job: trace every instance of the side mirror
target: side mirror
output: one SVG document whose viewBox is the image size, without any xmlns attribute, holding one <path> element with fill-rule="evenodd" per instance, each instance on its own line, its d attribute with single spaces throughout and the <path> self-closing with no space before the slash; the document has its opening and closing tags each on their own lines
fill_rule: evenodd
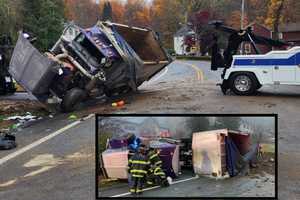
<svg viewBox="0 0 300 200">
<path fill-rule="evenodd" d="M 33 37 L 29 34 L 25 32 L 22 33 L 22 34 L 24 38 L 29 40 L 31 42 L 29 43 L 33 43 L 38 39 L 35 37 Z"/>
<path fill-rule="evenodd" d="M 31 36 L 27 33 L 22 33 L 24 38 L 27 39 L 31 38 L 29 37 Z"/>
</svg>

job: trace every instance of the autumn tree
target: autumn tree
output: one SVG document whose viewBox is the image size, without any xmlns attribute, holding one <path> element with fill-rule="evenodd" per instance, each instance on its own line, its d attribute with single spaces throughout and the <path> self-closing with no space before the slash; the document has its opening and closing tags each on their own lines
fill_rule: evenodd
<svg viewBox="0 0 300 200">
<path fill-rule="evenodd" d="M 249 1 L 244 1 L 246 2 L 246 6 L 247 16 L 250 22 L 252 22 L 254 21 L 260 24 L 266 24 L 264 23 L 267 13 L 267 11 L 269 0 L 247 0 Z"/>
<path fill-rule="evenodd" d="M 149 12 L 149 8 L 146 3 L 145 1 L 139 0 L 127 0 L 127 1 L 124 7 L 124 18 L 125 23 L 129 25 L 142 26 L 149 26 L 150 20 Z"/>
<path fill-rule="evenodd" d="M 278 34 L 279 30 L 278 30 L 280 22 L 282 21 L 282 13 L 284 6 L 284 4 L 285 0 L 270 0 L 269 4 L 268 5 L 268 12 L 267 17 L 265 21 L 265 24 L 269 27 L 273 29 L 274 33 L 274 39 L 278 39 Z"/>
<path fill-rule="evenodd" d="M 284 4 L 284 11 L 282 13 L 282 22 L 285 23 L 292 23 L 299 22 L 300 20 L 300 1 L 298 0 L 286 0 Z"/>
<path fill-rule="evenodd" d="M 73 11 L 75 4 L 74 6 L 75 1 L 73 0 L 64 0 L 64 14 L 66 19 L 70 21 L 74 21 L 76 17 L 75 14 L 74 9 Z"/>
<path fill-rule="evenodd" d="M 181 5 L 177 1 L 171 0 L 153 0 L 150 10 L 151 21 L 151 25 L 153 29 L 160 33 L 161 38 L 165 47 L 168 48 L 173 48 L 173 36 L 176 32 L 181 26 L 181 25 L 184 21 L 184 16 L 181 11 L 182 11 Z"/>
<path fill-rule="evenodd" d="M 209 1 L 190 0 L 189 0 L 175 0 L 181 7 L 183 14 L 184 12 L 184 17 L 185 23 L 187 23 L 191 14 L 197 12 L 202 9 L 207 8 L 209 7 L 210 3 Z"/>
<path fill-rule="evenodd" d="M 100 18 L 100 13 L 99 8 L 95 2 L 94 0 L 64 0 L 64 6 L 65 16 L 68 21 L 73 21 L 80 26 L 85 27 L 89 27 L 94 25 Z"/>
<path fill-rule="evenodd" d="M 230 26 L 236 29 L 240 29 L 241 27 L 241 14 L 240 10 L 236 10 L 232 12 L 226 20 L 226 25 Z M 248 19 L 248 15 L 245 15 L 245 17 L 243 23 L 244 27 L 248 25 L 250 23 Z"/>
<path fill-rule="evenodd" d="M 114 1 L 110 1 L 110 2 L 112 9 L 112 18 L 113 22 L 122 23 L 126 22 L 125 21 L 124 17 L 125 9 L 124 5 L 121 1 L 115 0 Z"/>
</svg>

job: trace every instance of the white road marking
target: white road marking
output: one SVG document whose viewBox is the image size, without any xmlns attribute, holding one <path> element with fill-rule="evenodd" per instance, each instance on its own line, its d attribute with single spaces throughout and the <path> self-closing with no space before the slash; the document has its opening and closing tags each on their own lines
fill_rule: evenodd
<svg viewBox="0 0 300 200">
<path fill-rule="evenodd" d="M 158 80 L 162 77 L 167 73 L 169 68 L 167 66 L 164 71 L 163 70 L 163 74 L 162 72 L 158 77 L 153 78 L 155 79 L 150 79 L 150 82 L 154 82 Z"/>
<path fill-rule="evenodd" d="M 54 166 L 56 166 L 64 162 L 63 161 L 63 160 L 59 158 L 55 158 L 53 154 L 41 154 L 39 155 L 38 155 L 29 161 L 24 164 L 23 166 L 27 168 L 34 167 Z"/>
<path fill-rule="evenodd" d="M 26 174 L 23 176 L 25 178 L 35 176 L 42 173 L 47 171 L 55 167 L 56 166 L 45 166 L 39 169 Z"/>
<path fill-rule="evenodd" d="M 173 182 L 170 184 L 172 185 L 188 181 L 200 178 L 198 177 L 194 177 L 186 179 Z M 112 196 L 110 196 L 114 198 L 115 197 L 120 197 L 129 195 L 132 193 L 127 192 L 129 193 L 125 193 L 117 195 Z M 161 187 L 159 186 L 154 186 L 156 187 L 147 188 L 142 191 L 145 191 L 151 190 Z"/>
<path fill-rule="evenodd" d="M 82 121 L 83 120 L 78 120 L 48 135 L 18 150 L 0 159 L 0 165 L 1 165 L 14 158 L 32 149 L 49 140 L 53 138 L 58 135 L 62 134 L 65 131 L 81 123 Z M 94 114 L 90 114 L 90 115 L 82 119 L 85 120 L 86 120 L 94 116 Z"/>
<path fill-rule="evenodd" d="M 4 183 L 0 184 L 0 187 L 7 187 L 14 184 L 15 182 L 16 184 L 17 179 L 13 179 L 13 180 L 8 181 Z"/>
</svg>

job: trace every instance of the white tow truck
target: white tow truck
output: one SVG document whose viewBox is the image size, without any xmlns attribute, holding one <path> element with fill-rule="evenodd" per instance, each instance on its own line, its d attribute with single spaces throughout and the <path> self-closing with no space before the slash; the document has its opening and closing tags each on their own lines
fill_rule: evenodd
<svg viewBox="0 0 300 200">
<path fill-rule="evenodd" d="M 254 93 L 261 87 L 265 85 L 300 85 L 300 47 L 294 47 L 288 50 L 278 51 L 272 51 L 266 54 L 262 55 L 234 55 L 231 67 L 227 69 L 224 75 L 222 84 L 226 87 L 232 90 L 235 94 L 242 95 L 250 95 Z"/>
<path fill-rule="evenodd" d="M 226 94 L 229 89 L 237 95 L 251 95 L 253 94 L 264 85 L 300 85 L 300 46 L 294 47 L 287 50 L 274 50 L 262 55 L 257 45 L 263 45 L 277 49 L 285 49 L 290 45 L 283 41 L 275 40 L 254 34 L 251 27 L 241 30 L 236 30 L 230 27 L 225 26 L 219 21 L 215 21 L 210 24 L 215 26 L 215 29 L 229 35 L 228 40 L 228 45 L 223 54 L 220 53 L 220 49 L 218 45 L 218 34 L 213 34 L 211 45 L 212 53 L 211 67 L 213 71 L 219 68 L 224 68 L 222 76 L 222 83 L 220 85 L 223 93 Z M 256 54 L 248 55 L 237 55 L 240 45 L 244 42 L 250 43 Z"/>
</svg>

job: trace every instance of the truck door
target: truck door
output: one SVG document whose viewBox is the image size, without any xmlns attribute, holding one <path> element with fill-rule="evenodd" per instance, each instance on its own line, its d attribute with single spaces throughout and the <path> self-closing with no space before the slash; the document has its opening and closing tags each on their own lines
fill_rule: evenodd
<svg viewBox="0 0 300 200">
<path fill-rule="evenodd" d="M 285 84 L 292 83 L 296 81 L 296 64 L 295 66 L 296 59 L 294 58 L 290 59 L 274 59 L 276 60 L 272 61 L 273 73 L 273 80 L 274 84 Z"/>
<path fill-rule="evenodd" d="M 296 82 L 299 83 L 300 83 L 300 54 L 299 52 L 296 56 Z"/>
</svg>

